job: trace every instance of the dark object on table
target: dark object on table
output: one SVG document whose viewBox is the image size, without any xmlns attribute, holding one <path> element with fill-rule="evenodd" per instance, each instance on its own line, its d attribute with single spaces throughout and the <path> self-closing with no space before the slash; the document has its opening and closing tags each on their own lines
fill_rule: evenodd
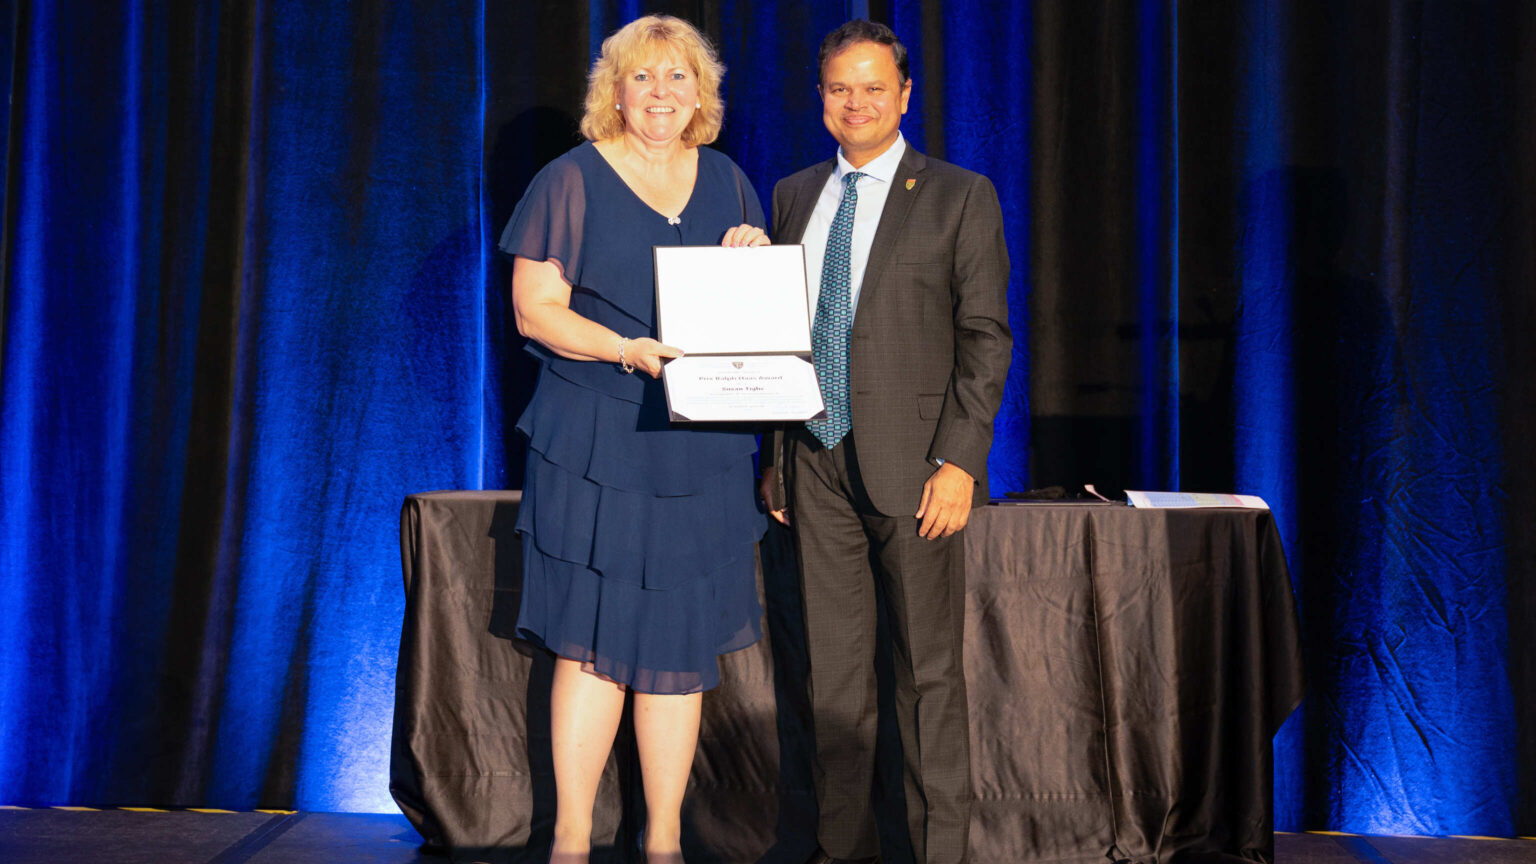
<svg viewBox="0 0 1536 864">
<path fill-rule="evenodd" d="M 1090 486 L 1085 486 L 1083 492 L 1072 492 L 1061 486 L 1050 486 L 1022 491 L 1006 491 L 1004 499 L 993 499 L 992 504 L 1049 504 L 1092 505 L 1125 504 L 1124 500 L 1112 500 L 1099 494 Z"/>
<path fill-rule="evenodd" d="M 1028 500 L 1049 501 L 1067 498 L 1067 493 L 1065 488 L 1061 486 L 1049 486 L 1023 491 L 1012 491 L 1005 493 L 1005 498 L 1020 500 Z"/>
</svg>

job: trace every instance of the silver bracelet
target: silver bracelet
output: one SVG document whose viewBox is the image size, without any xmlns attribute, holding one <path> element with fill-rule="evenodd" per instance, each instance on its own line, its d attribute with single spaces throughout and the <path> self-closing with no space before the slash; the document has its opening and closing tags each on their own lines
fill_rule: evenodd
<svg viewBox="0 0 1536 864">
<path fill-rule="evenodd" d="M 626 346 L 631 340 L 626 337 L 621 337 L 619 341 L 618 350 L 618 364 L 622 372 L 628 374 L 633 372 L 635 367 L 626 361 Z"/>
</svg>

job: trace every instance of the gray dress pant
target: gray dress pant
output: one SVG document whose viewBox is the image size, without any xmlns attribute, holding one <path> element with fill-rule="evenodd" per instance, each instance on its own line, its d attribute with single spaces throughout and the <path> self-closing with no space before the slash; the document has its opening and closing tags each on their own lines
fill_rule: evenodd
<svg viewBox="0 0 1536 864">
<path fill-rule="evenodd" d="M 958 864 L 966 855 L 971 798 L 967 703 L 962 661 L 964 601 L 964 548 L 961 534 L 937 540 L 921 539 L 913 514 L 880 514 L 871 506 L 859 475 L 853 433 L 829 451 L 802 428 L 789 432 L 786 480 L 792 527 L 799 556 L 811 673 L 809 685 L 816 743 L 815 787 L 820 813 L 817 840 L 833 858 L 861 858 L 878 854 L 871 797 L 876 758 L 877 708 L 876 651 L 877 605 L 883 593 L 890 633 L 896 710 L 903 754 L 907 818 L 916 864 Z"/>
</svg>

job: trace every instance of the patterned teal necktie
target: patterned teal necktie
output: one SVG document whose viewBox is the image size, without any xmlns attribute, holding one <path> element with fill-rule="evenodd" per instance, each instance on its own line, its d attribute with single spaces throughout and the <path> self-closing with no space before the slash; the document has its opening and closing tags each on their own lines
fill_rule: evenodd
<svg viewBox="0 0 1536 864">
<path fill-rule="evenodd" d="M 843 177 L 844 191 L 829 232 L 821 274 L 819 294 L 812 333 L 813 361 L 818 377 L 820 391 L 826 406 L 826 419 L 807 421 L 807 428 L 829 449 L 834 448 L 851 429 L 851 410 L 849 400 L 849 352 L 853 311 L 850 295 L 850 251 L 857 197 L 856 182 L 864 173 L 850 172 Z"/>
</svg>

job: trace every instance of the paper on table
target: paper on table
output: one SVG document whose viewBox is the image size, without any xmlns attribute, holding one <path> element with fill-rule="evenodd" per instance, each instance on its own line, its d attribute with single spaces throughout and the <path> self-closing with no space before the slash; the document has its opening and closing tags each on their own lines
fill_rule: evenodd
<svg viewBox="0 0 1536 864">
<path fill-rule="evenodd" d="M 803 247 L 798 245 L 751 247 L 655 247 L 659 339 L 690 354 L 811 353 L 810 319 L 807 295 Z"/>
<path fill-rule="evenodd" d="M 1154 492 L 1125 490 L 1127 497 L 1131 505 L 1140 508 L 1185 508 L 1208 507 L 1237 507 L 1255 509 L 1270 509 L 1260 496 L 1216 493 Z"/>
</svg>

